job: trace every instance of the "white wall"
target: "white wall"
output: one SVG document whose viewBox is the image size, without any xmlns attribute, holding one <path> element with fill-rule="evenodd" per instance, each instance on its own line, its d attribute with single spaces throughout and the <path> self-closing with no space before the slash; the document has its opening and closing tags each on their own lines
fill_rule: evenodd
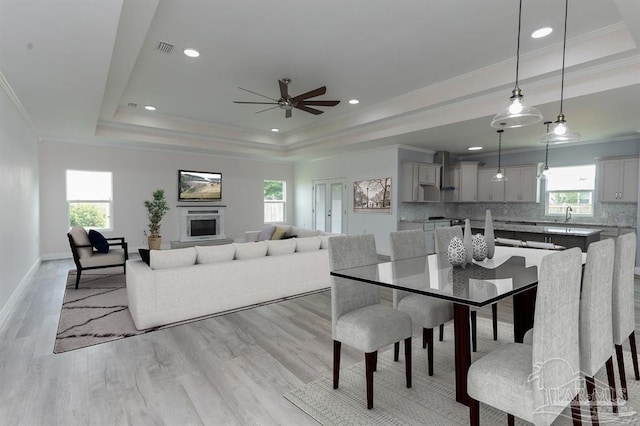
<svg viewBox="0 0 640 426">
<path fill-rule="evenodd" d="M 41 208 L 42 223 L 41 236 L 41 251 L 43 259 L 70 257 L 70 251 L 66 234 L 68 230 L 68 211 L 65 188 L 65 174 L 67 169 L 103 171 L 111 171 L 113 178 L 113 232 L 104 232 L 105 236 L 123 236 L 128 240 L 130 252 L 147 245 L 142 233 L 147 229 L 146 211 L 142 201 L 150 199 L 155 189 L 164 189 L 171 209 L 161 222 L 161 233 L 163 237 L 163 247 L 168 247 L 170 241 L 177 239 L 179 231 L 177 209 L 177 171 L 181 169 L 222 172 L 223 200 L 219 204 L 227 206 L 225 216 L 225 232 L 228 238 L 244 238 L 244 231 L 261 229 L 263 222 L 263 181 L 267 179 L 287 181 L 288 217 L 293 217 L 293 166 L 288 164 L 224 157 L 202 154 L 128 148 L 118 148 L 46 141 L 40 144 Z"/>
<path fill-rule="evenodd" d="M 347 185 L 346 197 L 347 219 L 347 233 L 354 234 L 371 233 L 375 235 L 377 249 L 380 254 L 389 255 L 389 232 L 397 230 L 398 162 L 398 146 L 389 147 L 331 158 L 296 163 L 294 171 L 296 208 L 295 214 L 297 226 L 312 227 L 312 181 L 322 179 L 343 178 Z M 377 178 L 392 177 L 392 214 L 366 214 L 353 212 L 353 185 L 354 181 Z"/>
<path fill-rule="evenodd" d="M 0 197 L 2 205 L 0 209 L 0 233 L 2 240 L 0 255 L 0 325 L 10 310 L 11 305 L 17 298 L 19 291 L 39 264 L 39 234 L 38 162 L 37 139 L 25 114 L 21 114 L 21 108 L 0 74 L 0 149 Z"/>
</svg>

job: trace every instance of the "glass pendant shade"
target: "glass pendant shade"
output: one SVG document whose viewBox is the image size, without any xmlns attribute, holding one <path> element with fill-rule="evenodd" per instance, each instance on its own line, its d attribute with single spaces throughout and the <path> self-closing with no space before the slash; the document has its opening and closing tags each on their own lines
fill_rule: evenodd
<svg viewBox="0 0 640 426">
<path fill-rule="evenodd" d="M 580 141 L 581 137 L 580 133 L 572 130 L 568 127 L 564 114 L 560 113 L 550 130 L 541 137 L 540 141 L 547 144 L 566 143 Z"/>
<path fill-rule="evenodd" d="M 523 96 L 519 87 L 513 89 L 510 105 L 504 110 L 495 115 L 495 116 L 490 125 L 495 128 L 516 128 L 525 126 L 536 123 L 542 120 L 543 117 L 539 110 L 534 107 L 527 106 L 523 100 Z"/>
<path fill-rule="evenodd" d="M 492 182 L 504 182 L 508 180 L 506 176 L 502 173 L 501 166 L 501 137 L 504 130 L 500 129 L 501 130 L 497 130 L 497 132 L 499 136 L 499 140 L 498 161 L 498 167 L 497 172 L 491 179 Z"/>
</svg>

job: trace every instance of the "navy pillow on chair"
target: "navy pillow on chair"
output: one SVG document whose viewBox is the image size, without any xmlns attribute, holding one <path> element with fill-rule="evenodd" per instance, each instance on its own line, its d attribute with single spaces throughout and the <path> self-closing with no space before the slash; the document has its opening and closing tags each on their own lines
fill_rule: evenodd
<svg viewBox="0 0 640 426">
<path fill-rule="evenodd" d="M 104 236 L 99 232 L 92 229 L 89 232 L 88 236 L 92 246 L 100 253 L 109 253 L 109 246 L 108 242 Z"/>
</svg>

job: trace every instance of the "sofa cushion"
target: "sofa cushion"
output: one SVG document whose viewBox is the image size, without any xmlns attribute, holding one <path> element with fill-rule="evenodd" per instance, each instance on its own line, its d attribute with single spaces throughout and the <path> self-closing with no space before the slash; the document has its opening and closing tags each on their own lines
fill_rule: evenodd
<svg viewBox="0 0 640 426">
<path fill-rule="evenodd" d="M 270 256 L 286 254 L 293 254 L 296 250 L 296 241 L 293 239 L 286 239 L 282 240 L 276 240 L 266 241 L 268 247 L 267 252 L 267 256 Z"/>
<path fill-rule="evenodd" d="M 268 247 L 266 241 L 260 241 L 256 242 L 240 243 L 235 243 L 231 244 L 235 247 L 235 259 L 249 259 L 259 257 L 266 256 L 267 251 Z"/>
<path fill-rule="evenodd" d="M 194 265 L 196 262 L 197 252 L 194 246 L 185 248 L 166 250 L 150 250 L 150 266 L 152 270 L 174 268 Z"/>
<path fill-rule="evenodd" d="M 282 239 L 288 235 L 291 229 L 291 227 L 286 225 L 278 225 L 275 230 L 271 238 L 273 240 L 278 240 Z"/>
<path fill-rule="evenodd" d="M 320 235 L 320 231 L 311 229 L 298 227 L 296 226 L 292 226 L 291 233 L 291 234 L 295 234 L 298 238 L 302 238 L 316 236 Z"/>
<path fill-rule="evenodd" d="M 313 236 L 315 237 L 296 238 L 296 252 L 303 252 L 319 250 L 321 245 L 321 239 L 317 236 Z"/>
<path fill-rule="evenodd" d="M 231 244 L 223 244 L 225 245 L 203 246 L 196 246 L 197 255 L 196 264 L 205 264 L 229 261 L 233 260 L 235 256 L 235 247 Z"/>
<path fill-rule="evenodd" d="M 76 246 L 91 246 L 91 242 L 87 233 L 85 229 L 81 226 L 73 226 L 69 232 Z M 83 247 L 81 248 L 77 248 L 78 257 L 81 259 L 91 256 L 93 251 L 92 247 Z"/>
<path fill-rule="evenodd" d="M 258 240 L 258 241 L 262 241 L 271 239 L 273 234 L 276 229 L 276 226 L 271 224 L 265 224 L 262 229 L 259 235 Z"/>
<path fill-rule="evenodd" d="M 88 236 L 92 246 L 99 252 L 105 254 L 109 252 L 109 244 L 105 237 L 102 234 L 95 230 L 91 229 L 88 234 Z"/>
</svg>

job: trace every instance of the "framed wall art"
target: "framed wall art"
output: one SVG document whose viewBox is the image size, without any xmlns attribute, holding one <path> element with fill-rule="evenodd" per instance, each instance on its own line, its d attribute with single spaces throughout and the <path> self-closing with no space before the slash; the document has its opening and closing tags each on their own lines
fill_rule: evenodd
<svg viewBox="0 0 640 426">
<path fill-rule="evenodd" d="M 376 213 L 391 214 L 391 177 L 380 178 L 357 181 L 354 182 L 353 191 L 353 199 L 354 213 Z"/>
</svg>

